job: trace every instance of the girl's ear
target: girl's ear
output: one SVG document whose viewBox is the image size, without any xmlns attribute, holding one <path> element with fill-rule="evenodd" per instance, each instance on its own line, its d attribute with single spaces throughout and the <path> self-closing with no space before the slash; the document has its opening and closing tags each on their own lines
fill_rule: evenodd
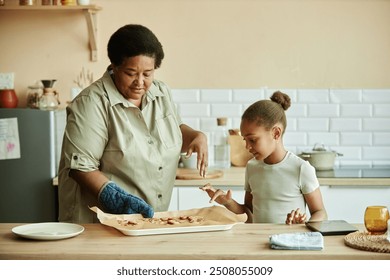
<svg viewBox="0 0 390 280">
<path fill-rule="evenodd" d="M 274 140 L 279 140 L 281 138 L 282 134 L 282 130 L 280 126 L 276 125 L 272 128 L 272 131 Z"/>
</svg>

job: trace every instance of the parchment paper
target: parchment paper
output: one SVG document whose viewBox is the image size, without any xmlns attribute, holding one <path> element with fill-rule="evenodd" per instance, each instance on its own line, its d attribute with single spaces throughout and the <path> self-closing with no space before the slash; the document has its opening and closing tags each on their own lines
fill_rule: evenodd
<svg viewBox="0 0 390 280">
<path fill-rule="evenodd" d="M 187 227 L 185 228 L 193 227 L 199 229 L 202 225 L 206 228 L 211 225 L 230 225 L 238 223 L 244 223 L 247 219 L 247 214 L 235 214 L 224 207 L 220 206 L 214 206 L 203 208 L 184 210 L 178 211 L 156 212 L 153 218 L 177 217 L 184 216 L 199 216 L 203 217 L 203 221 L 194 225 L 187 223 L 183 224 L 167 225 L 155 224 L 147 222 L 140 222 L 144 217 L 140 214 L 127 214 L 117 215 L 105 213 L 95 206 L 90 208 L 90 209 L 96 213 L 99 220 L 102 224 L 113 227 L 121 231 L 152 229 L 168 229 L 163 233 L 169 233 L 169 229 L 172 229 L 174 233 L 179 228 Z M 123 225 L 119 222 L 126 221 L 135 221 L 139 224 L 133 225 Z"/>
</svg>

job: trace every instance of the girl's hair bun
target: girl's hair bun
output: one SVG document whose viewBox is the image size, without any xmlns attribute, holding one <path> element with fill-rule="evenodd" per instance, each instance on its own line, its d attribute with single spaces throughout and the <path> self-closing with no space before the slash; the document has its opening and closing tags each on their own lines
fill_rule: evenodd
<svg viewBox="0 0 390 280">
<path fill-rule="evenodd" d="M 275 91 L 270 98 L 273 102 L 277 103 L 285 110 L 287 110 L 291 105 L 291 101 L 290 97 L 286 94 L 281 92 L 282 91 Z"/>
</svg>

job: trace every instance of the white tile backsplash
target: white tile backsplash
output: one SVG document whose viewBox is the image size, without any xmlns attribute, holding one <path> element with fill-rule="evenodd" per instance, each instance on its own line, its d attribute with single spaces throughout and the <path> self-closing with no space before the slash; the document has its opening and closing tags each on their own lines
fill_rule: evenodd
<svg viewBox="0 0 390 280">
<path fill-rule="evenodd" d="M 363 130 L 367 131 L 371 131 L 375 132 L 380 131 L 390 131 L 390 118 L 373 118 L 367 119 L 369 118 L 364 118 L 363 121 Z"/>
<path fill-rule="evenodd" d="M 298 130 L 308 132 L 312 131 L 313 132 L 325 131 L 329 131 L 329 119 L 325 118 L 313 118 L 307 117 L 309 118 L 299 118 L 297 124 L 297 126 Z"/>
<path fill-rule="evenodd" d="M 390 117 L 390 104 L 377 104 L 373 105 L 373 116 L 378 117 Z"/>
<path fill-rule="evenodd" d="M 339 162 L 341 162 L 345 160 L 349 160 L 350 161 L 354 160 L 358 161 L 362 160 L 362 149 L 361 147 L 347 146 L 332 146 L 332 149 L 341 154 L 343 155 L 338 157 L 337 158 Z"/>
<path fill-rule="evenodd" d="M 368 117 L 372 116 L 372 104 L 343 104 L 341 105 L 340 106 L 340 116 L 343 117 Z"/>
<path fill-rule="evenodd" d="M 339 116 L 339 105 L 337 104 L 310 104 L 312 105 L 306 107 L 308 107 L 308 115 L 314 117 L 335 117 Z"/>
<path fill-rule="evenodd" d="M 288 124 L 284 139 L 284 143 L 289 150 L 296 153 L 313 148 L 314 143 L 321 142 L 327 147 L 344 154 L 336 159 L 337 165 L 390 165 L 390 89 L 279 89 L 289 95 L 292 101 L 292 105 L 286 112 Z M 216 127 L 216 117 L 228 116 L 228 128 L 239 128 L 242 114 L 248 106 L 256 101 L 269 98 L 276 89 L 259 88 L 257 89 L 176 89 L 172 90 L 173 97 L 183 121 L 196 129 L 201 130 L 211 137 Z M 209 145 L 213 144 L 209 138 Z"/>
<path fill-rule="evenodd" d="M 390 146 L 390 131 L 389 133 L 385 132 L 384 133 L 378 132 L 379 133 L 374 132 L 373 135 L 373 145 L 376 146 Z"/>
<path fill-rule="evenodd" d="M 181 117 L 190 117 L 209 116 L 210 114 L 210 106 L 209 104 L 189 103 L 178 104 L 178 112 L 180 113 Z"/>
<path fill-rule="evenodd" d="M 172 92 L 172 96 L 176 103 L 196 103 L 200 101 L 200 90 L 192 89 L 173 89 Z"/>
<path fill-rule="evenodd" d="M 360 103 L 362 100 L 362 90 L 358 89 L 341 89 L 343 90 L 332 89 L 330 92 L 330 102 L 335 104 L 352 103 Z"/>
<path fill-rule="evenodd" d="M 297 99 L 299 103 L 306 103 L 304 104 L 311 103 L 329 103 L 329 98 L 330 98 L 329 94 L 329 90 L 317 89 L 300 89 L 299 91 L 298 89 Z"/>
<path fill-rule="evenodd" d="M 204 103 L 228 103 L 232 101 L 232 90 L 218 89 L 204 89 L 206 90 L 201 90 L 200 96 L 201 98 L 201 102 Z"/>
<path fill-rule="evenodd" d="M 288 118 L 288 120 L 286 132 L 289 131 L 289 132 L 292 131 L 297 131 L 297 119 L 293 118 Z"/>
<path fill-rule="evenodd" d="M 236 89 L 234 90 L 233 91 L 233 102 L 244 103 L 253 103 L 259 100 L 261 100 L 265 98 L 263 89 Z"/>
<path fill-rule="evenodd" d="M 303 132 L 286 132 L 284 136 L 284 144 L 287 146 L 307 145 L 307 133 Z"/>
<path fill-rule="evenodd" d="M 372 144 L 372 133 L 364 132 L 342 132 L 344 133 L 340 133 L 340 145 L 343 146 L 371 146 Z"/>
<path fill-rule="evenodd" d="M 364 147 L 362 148 L 363 152 L 363 159 L 376 160 L 389 160 L 390 158 L 390 147 L 378 147 L 371 146 L 373 147 Z"/>
<path fill-rule="evenodd" d="M 330 131 L 338 131 L 342 132 L 351 131 L 361 131 L 362 125 L 362 120 L 358 118 L 331 118 L 330 121 Z"/>
<path fill-rule="evenodd" d="M 243 112 L 242 107 L 240 104 L 211 104 L 211 116 L 216 117 L 214 118 L 221 117 L 239 117 L 241 116 Z"/>
<path fill-rule="evenodd" d="M 320 143 L 325 145 L 326 146 L 331 146 L 338 145 L 339 141 L 339 133 L 326 132 L 318 133 L 314 132 L 308 134 L 308 145 L 312 145 L 313 147 L 316 143 Z"/>
<path fill-rule="evenodd" d="M 367 103 L 377 104 L 378 103 L 390 103 L 390 89 L 366 89 L 364 90 L 363 91 L 363 98 L 362 102 Z"/>
<path fill-rule="evenodd" d="M 291 117 L 306 117 L 307 115 L 307 109 L 308 105 L 304 104 L 291 104 L 290 108 L 286 111 L 286 115 L 288 118 Z"/>
</svg>

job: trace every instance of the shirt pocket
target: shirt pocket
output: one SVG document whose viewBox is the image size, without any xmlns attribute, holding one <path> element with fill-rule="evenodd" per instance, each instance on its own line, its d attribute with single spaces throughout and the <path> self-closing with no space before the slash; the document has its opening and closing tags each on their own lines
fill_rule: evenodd
<svg viewBox="0 0 390 280">
<path fill-rule="evenodd" d="M 158 133 L 162 143 L 163 143 L 165 147 L 170 148 L 176 147 L 177 146 L 181 146 L 182 142 L 181 132 L 177 122 L 176 121 L 175 117 L 173 115 L 169 115 L 162 118 L 156 120 L 157 127 Z"/>
</svg>

